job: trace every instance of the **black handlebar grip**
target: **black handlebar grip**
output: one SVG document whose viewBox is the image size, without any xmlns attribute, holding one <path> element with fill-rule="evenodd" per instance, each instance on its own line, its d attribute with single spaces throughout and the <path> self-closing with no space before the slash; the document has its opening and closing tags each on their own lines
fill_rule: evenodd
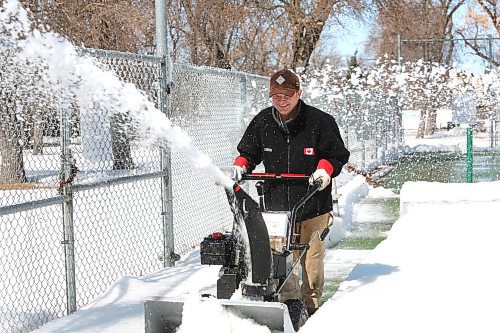
<svg viewBox="0 0 500 333">
<path fill-rule="evenodd" d="M 320 236 L 320 240 L 323 241 L 324 241 L 324 240 L 328 234 L 330 229 L 327 226 L 323 231 Z"/>
<path fill-rule="evenodd" d="M 261 181 L 260 181 L 256 183 L 255 186 L 256 187 L 258 196 L 263 196 L 264 194 L 264 183 Z"/>
</svg>

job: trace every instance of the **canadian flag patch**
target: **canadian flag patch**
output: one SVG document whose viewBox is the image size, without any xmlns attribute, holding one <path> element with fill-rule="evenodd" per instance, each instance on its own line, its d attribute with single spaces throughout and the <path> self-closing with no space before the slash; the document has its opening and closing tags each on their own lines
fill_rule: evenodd
<svg viewBox="0 0 500 333">
<path fill-rule="evenodd" d="M 315 155 L 315 149 L 313 148 L 304 148 L 304 155 Z"/>
</svg>

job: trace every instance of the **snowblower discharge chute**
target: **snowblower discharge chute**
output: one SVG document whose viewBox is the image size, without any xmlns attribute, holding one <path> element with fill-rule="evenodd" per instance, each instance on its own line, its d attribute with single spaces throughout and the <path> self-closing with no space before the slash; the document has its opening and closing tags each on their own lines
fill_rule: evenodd
<svg viewBox="0 0 500 333">
<path fill-rule="evenodd" d="M 305 182 L 309 179 L 306 175 L 286 174 L 254 174 L 244 175 L 242 180 L 257 180 L 256 186 L 259 199 L 259 204 L 236 183 L 231 190 L 225 190 L 234 218 L 233 228 L 230 233 L 215 232 L 204 238 L 200 245 L 201 264 L 221 266 L 217 283 L 217 300 L 227 311 L 235 311 L 241 316 L 250 318 L 259 324 L 266 326 L 270 329 L 285 332 L 296 332 L 308 318 L 307 309 L 301 299 L 290 299 L 280 302 L 280 292 L 304 253 L 309 248 L 308 244 L 295 243 L 293 235 L 298 224 L 298 216 L 301 208 L 319 189 L 319 183 L 314 184 L 290 212 L 265 211 L 264 206 L 264 184 L 269 181 Z M 173 332 L 181 325 L 183 303 L 179 301 L 147 301 L 145 305 L 146 333 Z M 242 300 L 229 300 L 237 289 L 241 290 Z M 293 260 L 293 250 L 299 250 L 300 255 L 297 260 Z M 328 232 L 327 228 L 320 237 L 324 239 Z"/>
</svg>

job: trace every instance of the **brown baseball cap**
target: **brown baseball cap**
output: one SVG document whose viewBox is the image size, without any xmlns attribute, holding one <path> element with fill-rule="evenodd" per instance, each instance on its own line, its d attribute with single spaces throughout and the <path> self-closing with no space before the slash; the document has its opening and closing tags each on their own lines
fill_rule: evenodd
<svg viewBox="0 0 500 333">
<path fill-rule="evenodd" d="M 271 97 L 276 94 L 284 94 L 288 96 L 291 96 L 300 89 L 300 81 L 297 75 L 288 69 L 283 69 L 278 71 L 271 76 L 270 82 L 269 97 Z"/>
</svg>

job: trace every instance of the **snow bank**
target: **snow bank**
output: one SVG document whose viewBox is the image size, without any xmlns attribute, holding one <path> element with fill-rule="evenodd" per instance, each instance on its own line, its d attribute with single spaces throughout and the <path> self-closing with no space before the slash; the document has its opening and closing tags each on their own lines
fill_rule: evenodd
<svg viewBox="0 0 500 333">
<path fill-rule="evenodd" d="M 427 204 L 437 201 L 439 205 L 448 204 L 453 204 L 469 202 L 498 202 L 500 205 L 500 180 L 493 182 L 485 182 L 468 184 L 465 192 L 463 183 L 448 183 L 426 182 L 406 182 L 403 186 L 400 192 L 400 217 L 408 213 L 409 208 L 418 209 Z M 443 209 L 449 209 L 444 206 Z"/>
</svg>

